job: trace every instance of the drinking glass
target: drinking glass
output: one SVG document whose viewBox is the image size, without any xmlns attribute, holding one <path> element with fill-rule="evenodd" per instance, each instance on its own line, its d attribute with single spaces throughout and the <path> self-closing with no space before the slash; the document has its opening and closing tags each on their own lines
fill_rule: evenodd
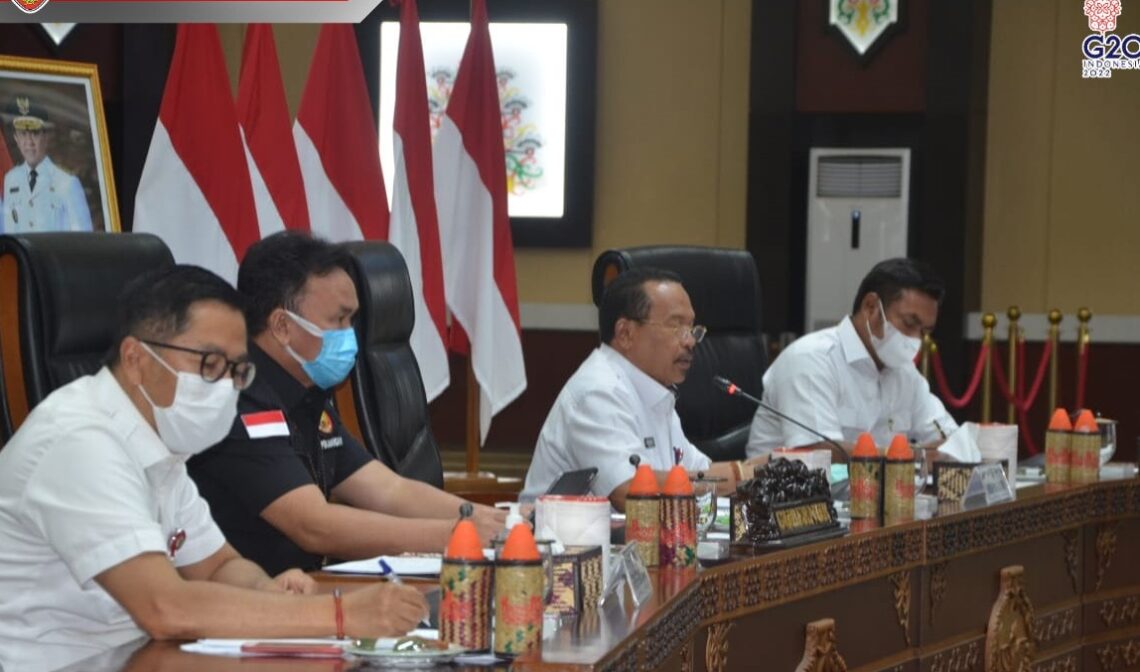
<svg viewBox="0 0 1140 672">
<path fill-rule="evenodd" d="M 692 480 L 697 509 L 697 531 L 699 540 L 704 540 L 715 519 L 717 512 L 717 497 L 716 492 L 717 486 L 726 479 L 703 477 Z"/>
<path fill-rule="evenodd" d="M 1101 443 L 1100 454 L 1100 465 L 1102 466 L 1109 462 L 1114 454 L 1116 446 L 1116 431 L 1117 421 L 1097 416 L 1096 420 L 1100 434 Z"/>
</svg>

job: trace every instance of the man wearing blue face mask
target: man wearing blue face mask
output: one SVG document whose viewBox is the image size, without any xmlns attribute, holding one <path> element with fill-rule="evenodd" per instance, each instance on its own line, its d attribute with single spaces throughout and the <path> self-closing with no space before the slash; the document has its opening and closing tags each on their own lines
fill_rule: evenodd
<svg viewBox="0 0 1140 672">
<path fill-rule="evenodd" d="M 820 330 L 796 340 L 778 356 L 763 377 L 763 401 L 841 444 L 849 452 L 860 432 L 870 432 L 878 446 L 887 446 L 894 434 L 903 434 L 925 445 L 935 445 L 958 426 L 914 365 L 923 334 L 933 330 L 945 286 L 930 266 L 923 262 L 897 257 L 878 263 L 861 282 L 852 310 L 836 327 Z M 765 454 L 777 447 L 804 448 L 830 448 L 816 436 L 760 408 L 754 417 L 746 450 L 750 458 Z"/>
<path fill-rule="evenodd" d="M 278 567 L 319 568 L 326 558 L 355 559 L 400 552 L 439 552 L 444 548 L 463 500 L 421 482 L 403 478 L 375 459 L 346 431 L 331 401 L 332 388 L 345 379 L 356 363 L 357 343 L 352 323 L 358 308 L 357 292 L 348 270 L 352 261 L 344 248 L 294 232 L 281 232 L 256 243 L 248 251 L 239 271 L 238 288 L 246 298 L 250 358 L 258 367 L 258 377 L 240 396 L 237 416 L 227 437 L 214 449 L 190 461 L 189 469 L 219 526 L 242 554 L 270 571 Z M 505 513 L 476 504 L 474 519 L 485 542 L 504 525 Z"/>
</svg>

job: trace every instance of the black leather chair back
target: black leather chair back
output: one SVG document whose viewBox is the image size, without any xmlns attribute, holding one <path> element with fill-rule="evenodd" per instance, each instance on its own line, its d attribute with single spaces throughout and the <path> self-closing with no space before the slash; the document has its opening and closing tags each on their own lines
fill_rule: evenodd
<svg viewBox="0 0 1140 672">
<path fill-rule="evenodd" d="M 430 426 L 427 402 L 418 363 L 409 342 L 415 320 L 412 290 L 407 267 L 399 250 L 386 242 L 367 241 L 346 244 L 354 259 L 354 276 L 360 304 L 356 327 L 360 354 L 350 378 L 355 408 L 364 443 L 373 455 L 403 476 L 423 481 L 439 487 L 443 487 L 443 471 L 439 448 Z"/>
<path fill-rule="evenodd" d="M 727 377 L 743 389 L 759 396 L 767 359 L 760 328 L 760 290 L 755 261 L 748 251 L 734 249 L 688 246 L 649 246 L 605 251 L 595 262 L 592 279 L 593 301 L 599 306 L 606 285 L 622 271 L 636 267 L 656 267 L 680 274 L 696 314 L 696 322 L 708 327 L 708 334 L 696 348 L 694 360 L 686 379 L 679 387 L 677 408 L 686 436 L 712 460 L 742 459 L 755 407 L 745 400 L 729 397 L 713 386 L 712 377 L 719 375 Z"/>
<path fill-rule="evenodd" d="M 58 387 L 98 370 L 114 336 L 117 301 L 124 284 L 146 271 L 175 263 L 165 243 L 155 235 L 126 233 L 31 233 L 0 236 L 0 274 L 3 278 L 0 300 L 6 324 L 2 346 L 4 367 L 4 431 L 9 437 L 22 422 L 27 412 Z"/>
</svg>

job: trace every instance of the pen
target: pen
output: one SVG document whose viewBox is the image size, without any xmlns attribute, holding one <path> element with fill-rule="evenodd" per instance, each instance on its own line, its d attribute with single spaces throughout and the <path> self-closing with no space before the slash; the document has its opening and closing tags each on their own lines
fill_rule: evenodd
<svg viewBox="0 0 1140 672">
<path fill-rule="evenodd" d="M 947 436 L 936 419 L 932 421 L 934 426 L 943 441 L 947 440 Z"/>
<path fill-rule="evenodd" d="M 403 585 L 403 581 L 397 572 L 387 563 L 382 556 L 378 560 L 378 564 L 381 571 L 381 575 L 386 577 L 389 582 L 398 585 Z M 432 628 L 430 614 L 421 619 L 420 624 L 428 628 Z"/>
</svg>

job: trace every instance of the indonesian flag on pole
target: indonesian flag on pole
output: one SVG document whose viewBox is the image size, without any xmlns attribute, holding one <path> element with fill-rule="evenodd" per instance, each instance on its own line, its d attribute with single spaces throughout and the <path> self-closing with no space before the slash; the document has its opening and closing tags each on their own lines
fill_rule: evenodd
<svg viewBox="0 0 1140 672">
<path fill-rule="evenodd" d="M 416 0 L 402 0 L 400 38 L 397 63 L 393 142 L 395 169 L 389 241 L 401 251 L 406 261 L 413 290 L 415 317 L 410 343 L 418 361 L 427 399 L 432 400 L 448 387 L 450 380 L 446 344 L 447 334 L 445 297 L 438 224 L 433 183 L 432 155 L 424 64 Z"/>
<path fill-rule="evenodd" d="M 507 207 L 506 176 L 500 106 L 485 0 L 473 0 L 470 32 L 446 112 L 441 121 L 434 148 L 434 173 L 447 301 L 453 315 L 452 348 L 466 350 L 465 335 L 469 335 L 471 364 L 480 390 L 480 443 L 484 443 L 493 417 L 527 388 L 521 342 L 515 268 Z"/>
<path fill-rule="evenodd" d="M 293 131 L 309 208 L 311 231 L 333 241 L 366 240 L 383 240 L 388 238 L 389 218 L 385 188 L 381 173 L 377 129 L 367 90 L 353 27 L 349 24 L 324 24 L 321 29 Z"/>
<path fill-rule="evenodd" d="M 177 262 L 195 264 L 213 270 L 232 283 L 236 280 L 238 265 L 247 248 L 260 238 L 251 185 L 230 85 L 216 28 L 213 24 L 180 24 L 159 116 L 142 173 L 136 198 L 133 231 L 155 233 L 165 240 Z"/>
<path fill-rule="evenodd" d="M 309 216 L 299 164 L 290 126 L 290 118 L 281 77 L 272 28 L 266 24 L 250 24 L 246 31 L 239 85 L 237 108 L 248 167 L 250 173 L 260 233 L 264 237 L 284 229 L 309 231 Z"/>
</svg>

